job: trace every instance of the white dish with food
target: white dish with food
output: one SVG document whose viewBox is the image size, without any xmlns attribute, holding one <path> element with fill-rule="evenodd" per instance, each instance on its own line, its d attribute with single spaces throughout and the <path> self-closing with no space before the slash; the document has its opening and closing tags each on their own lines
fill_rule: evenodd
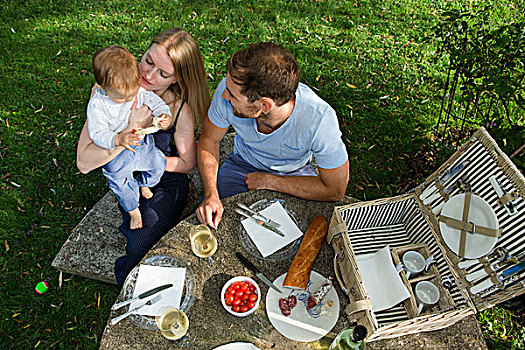
<svg viewBox="0 0 525 350">
<path fill-rule="evenodd" d="M 283 293 L 279 293 L 270 288 L 266 297 L 266 310 L 271 323 L 283 336 L 294 341 L 309 342 L 317 340 L 328 334 L 335 324 L 339 316 L 340 303 L 335 288 L 331 288 L 321 302 L 316 306 L 309 310 L 306 308 L 308 297 L 319 288 L 326 278 L 314 271 L 311 271 L 308 287 L 304 290 L 295 288 L 283 287 L 283 283 L 287 273 L 280 276 L 273 282 Z M 290 311 L 289 317 L 284 315 L 279 306 L 280 299 L 288 298 L 295 295 L 296 300 L 296 304 Z"/>
</svg>

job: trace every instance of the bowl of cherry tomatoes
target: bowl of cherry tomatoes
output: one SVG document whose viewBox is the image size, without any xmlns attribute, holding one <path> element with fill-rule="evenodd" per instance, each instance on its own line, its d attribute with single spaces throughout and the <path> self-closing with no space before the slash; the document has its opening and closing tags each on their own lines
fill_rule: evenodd
<svg viewBox="0 0 525 350">
<path fill-rule="evenodd" d="M 242 276 L 238 276 L 231 279 L 223 286 L 221 294 L 221 301 L 224 308 L 233 315 L 240 317 L 244 317 L 249 315 L 255 311 L 258 307 L 260 302 L 260 289 L 256 282 L 251 278 Z"/>
</svg>

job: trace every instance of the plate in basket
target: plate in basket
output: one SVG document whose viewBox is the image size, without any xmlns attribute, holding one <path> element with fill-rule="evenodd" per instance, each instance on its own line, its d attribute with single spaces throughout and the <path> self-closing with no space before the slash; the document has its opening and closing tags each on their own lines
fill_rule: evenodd
<svg viewBox="0 0 525 350">
<path fill-rule="evenodd" d="M 479 226 L 495 229 L 499 229 L 499 223 L 496 214 L 490 205 L 479 196 L 472 194 L 468 219 L 467 221 Z M 475 233 L 467 232 L 465 246 L 465 259 L 473 259 L 481 257 L 487 254 L 493 249 L 497 242 L 498 238 Z M 450 198 L 444 205 L 441 215 L 453 218 L 458 220 L 462 220 L 462 216 L 465 198 L 465 194 L 460 194 Z M 460 230 L 453 228 L 442 222 L 439 223 L 443 239 L 448 247 L 457 255 L 459 251 L 460 237 Z"/>
<path fill-rule="evenodd" d="M 244 249 L 255 258 L 267 261 L 282 261 L 294 256 L 298 250 L 302 240 L 302 236 L 272 254 L 265 257 L 262 255 L 241 223 L 239 233 L 239 238 Z M 262 199 L 249 206 L 254 211 L 258 212 L 268 207 L 276 202 L 280 202 L 292 220 L 303 233 L 307 230 L 304 221 L 297 215 L 293 209 L 288 206 L 284 200 L 280 199 Z"/>
<path fill-rule="evenodd" d="M 190 267 L 187 263 L 168 255 L 157 255 L 147 259 L 141 264 L 147 265 L 167 267 L 184 268 L 186 269 L 184 288 L 182 294 L 181 310 L 187 313 L 193 304 L 195 299 L 195 295 L 196 285 L 194 275 Z M 155 323 L 155 316 L 133 314 L 128 317 L 131 321 L 134 324 L 140 328 L 148 330 L 156 330 L 158 329 Z M 123 290 L 124 288 L 123 301 L 132 299 L 136 282 L 138 276 L 139 266 L 136 266 L 129 274 L 124 284 Z"/>
</svg>

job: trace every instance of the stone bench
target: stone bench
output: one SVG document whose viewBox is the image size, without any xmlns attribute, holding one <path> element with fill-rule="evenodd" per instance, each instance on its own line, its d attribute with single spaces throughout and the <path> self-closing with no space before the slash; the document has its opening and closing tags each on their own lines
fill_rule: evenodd
<svg viewBox="0 0 525 350">
<path fill-rule="evenodd" d="M 117 258 L 125 254 L 126 239 L 117 229 L 123 219 L 117 206 L 117 201 L 113 192 L 109 191 L 85 216 L 72 232 L 52 262 L 52 266 L 60 271 L 110 283 L 116 284 L 114 273 L 114 263 Z M 189 174 L 190 186 L 187 205 L 182 214 L 182 219 L 192 214 L 203 196 L 203 186 L 199 174 L 197 170 Z M 221 142 L 220 161 L 223 162 L 226 157 L 233 149 L 233 141 L 236 133 L 229 133 Z"/>
</svg>

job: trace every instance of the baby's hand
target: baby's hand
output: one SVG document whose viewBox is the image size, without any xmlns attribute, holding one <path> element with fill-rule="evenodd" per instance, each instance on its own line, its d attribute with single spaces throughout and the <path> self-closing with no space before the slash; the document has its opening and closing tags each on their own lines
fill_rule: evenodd
<svg viewBox="0 0 525 350">
<path fill-rule="evenodd" d="M 158 122 L 158 125 L 161 129 L 166 130 L 171 126 L 171 117 L 167 114 L 163 113 L 157 118 L 156 118 Z"/>
<path fill-rule="evenodd" d="M 141 136 L 137 135 L 133 132 L 135 130 L 133 130 L 129 132 L 123 132 L 116 135 L 115 140 L 115 147 L 122 146 L 133 152 L 136 152 L 129 146 L 137 146 L 140 144 L 137 142 L 141 140 Z"/>
</svg>

